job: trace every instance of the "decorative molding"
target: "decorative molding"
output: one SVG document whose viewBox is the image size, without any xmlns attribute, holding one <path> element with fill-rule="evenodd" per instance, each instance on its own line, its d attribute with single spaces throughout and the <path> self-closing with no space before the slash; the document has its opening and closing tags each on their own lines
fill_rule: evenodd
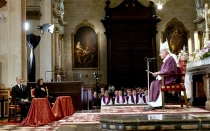
<svg viewBox="0 0 210 131">
<path fill-rule="evenodd" d="M 175 125 L 161 125 L 161 130 L 175 130 Z"/>
<path fill-rule="evenodd" d="M 65 0 L 54 0 L 53 5 L 53 15 L 57 18 L 58 18 L 59 25 L 60 23 L 62 26 L 66 26 L 67 24 L 68 23 L 63 20 L 64 10 L 64 6 L 63 1 Z"/>
<path fill-rule="evenodd" d="M 187 130 L 192 129 L 198 129 L 198 125 L 182 125 L 181 128 L 184 129 L 189 129 Z"/>
<path fill-rule="evenodd" d="M 54 32 L 55 33 L 59 33 L 60 29 L 60 27 L 56 26 L 55 25 Z"/>
<path fill-rule="evenodd" d="M 173 25 L 177 25 L 177 27 L 182 27 L 186 33 L 187 32 L 188 32 L 187 28 L 185 27 L 183 23 L 176 18 L 173 18 L 172 20 L 168 22 L 165 26 L 165 28 L 163 32 L 165 32 L 165 31 L 169 26 Z"/>
<path fill-rule="evenodd" d="M 192 21 L 194 22 L 192 23 L 196 24 L 200 24 L 206 20 L 203 18 L 199 18 Z"/>
<path fill-rule="evenodd" d="M 144 126 L 139 126 L 138 129 L 141 130 L 154 130 L 155 128 L 155 126 L 153 125 L 148 125 Z"/>
<path fill-rule="evenodd" d="M 3 8 L 1 7 L 6 6 L 7 2 L 4 0 L 0 0 L 0 8 Z"/>
<path fill-rule="evenodd" d="M 94 26 L 91 22 L 90 24 L 89 21 L 85 19 L 78 25 L 77 25 L 75 30 L 74 33 L 75 34 L 80 27 L 85 26 L 89 26 L 93 28 L 98 35 L 98 31 L 97 33 Z"/>
<path fill-rule="evenodd" d="M 34 10 L 32 11 L 26 11 L 26 19 L 35 20 L 40 20 L 42 15 L 40 10 Z"/>
<path fill-rule="evenodd" d="M 59 39 L 64 40 L 65 36 L 64 34 L 59 34 Z"/>
</svg>

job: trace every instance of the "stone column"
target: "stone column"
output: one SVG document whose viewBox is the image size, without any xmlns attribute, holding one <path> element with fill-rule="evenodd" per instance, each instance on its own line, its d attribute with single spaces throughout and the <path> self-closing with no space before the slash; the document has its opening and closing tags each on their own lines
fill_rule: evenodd
<svg viewBox="0 0 210 131">
<path fill-rule="evenodd" d="M 209 90 L 210 86 L 209 84 L 210 84 L 209 80 L 210 82 L 210 74 L 208 74 L 203 76 L 204 85 L 205 95 L 206 93 L 207 100 L 205 104 L 205 108 L 210 110 L 210 88 Z"/>
<path fill-rule="evenodd" d="M 59 63 L 59 27 L 56 27 L 55 30 L 55 66 L 60 68 Z"/>
<path fill-rule="evenodd" d="M 16 83 L 16 76 L 22 76 L 25 81 L 27 80 L 26 55 L 26 51 L 25 32 L 24 28 L 25 18 L 25 0 L 8 0 L 6 6 L 5 6 L 1 8 L 0 9 L 1 14 L 5 16 L 5 18 L 1 19 L 0 24 L 0 48 L 0 74 L 1 72 L 0 79 L 0 84 L 1 88 L 10 87 L 14 86 Z"/>
<path fill-rule="evenodd" d="M 59 57 L 60 55 L 59 59 L 59 63 L 60 67 L 64 68 L 64 62 L 63 64 L 64 60 L 64 38 L 65 38 L 64 34 L 60 34 L 59 36 L 60 40 L 60 53 Z"/>
<path fill-rule="evenodd" d="M 48 32 L 44 32 L 44 34 L 40 37 L 42 37 L 42 41 L 40 43 L 40 77 L 44 79 L 44 81 L 51 81 L 52 77 L 52 73 L 50 71 L 54 70 L 52 68 L 52 34 Z M 51 25 L 52 15 L 52 5 L 51 0 L 41 0 L 40 3 L 40 10 L 42 14 L 42 16 L 40 20 L 40 25 L 42 25 L 46 23 L 50 23 Z"/>
</svg>

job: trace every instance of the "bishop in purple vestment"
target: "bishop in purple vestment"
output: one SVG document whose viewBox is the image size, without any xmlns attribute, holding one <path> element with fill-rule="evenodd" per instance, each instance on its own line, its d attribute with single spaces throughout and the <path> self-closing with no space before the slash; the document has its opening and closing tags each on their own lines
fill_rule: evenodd
<svg viewBox="0 0 210 131">
<path fill-rule="evenodd" d="M 162 106 L 161 91 L 160 92 L 161 86 L 161 76 L 159 74 L 177 73 L 177 64 L 173 56 L 172 57 L 168 47 L 168 42 L 166 42 L 161 45 L 165 45 L 164 44 L 167 46 L 162 46 L 160 50 L 160 56 L 162 60 L 163 58 L 163 64 L 162 62 L 161 70 L 152 74 L 155 78 L 156 76 L 156 80 L 152 81 L 150 86 L 149 95 L 149 104 L 153 107 L 158 107 Z M 170 76 L 164 78 L 165 85 L 173 83 L 175 81 L 176 77 Z"/>
</svg>

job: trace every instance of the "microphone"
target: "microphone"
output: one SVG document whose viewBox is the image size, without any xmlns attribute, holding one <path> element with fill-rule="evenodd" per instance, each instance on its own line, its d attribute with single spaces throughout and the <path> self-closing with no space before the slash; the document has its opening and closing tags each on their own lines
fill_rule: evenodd
<svg viewBox="0 0 210 131">
<path fill-rule="evenodd" d="M 146 59 L 153 60 L 158 59 L 155 57 L 153 58 L 148 58 Z"/>
<path fill-rule="evenodd" d="M 157 59 L 156 57 L 150 58 L 145 57 L 144 60 L 147 61 L 151 61 Z"/>
</svg>

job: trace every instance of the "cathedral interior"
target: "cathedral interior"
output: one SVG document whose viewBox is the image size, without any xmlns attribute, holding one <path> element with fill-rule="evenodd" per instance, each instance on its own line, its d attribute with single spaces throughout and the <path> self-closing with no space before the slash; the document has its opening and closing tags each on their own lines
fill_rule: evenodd
<svg viewBox="0 0 210 131">
<path fill-rule="evenodd" d="M 101 130 L 106 131 L 117 130 L 121 131 L 136 130 L 210 130 L 210 88 L 209 84 L 210 78 L 210 42 L 209 38 L 210 18 L 210 0 L 204 0 L 99 0 L 0 0 L 0 110 L 0 129 L 5 130 L 70 130 L 77 131 L 94 130 L 96 131 Z M 59 96 L 70 96 L 72 107 L 66 107 L 73 109 L 73 117 L 69 116 L 38 127 L 25 126 L 15 123 L 3 123 L 9 119 L 10 105 L 10 92 L 17 83 L 17 76 L 21 76 L 23 80 L 23 84 L 27 86 L 28 93 L 31 93 L 32 88 L 36 87 L 37 80 L 42 78 L 47 88 L 47 95 L 57 99 L 50 103 L 52 107 Z M 129 104 L 116 106 L 93 107 L 93 93 L 102 94 L 102 89 L 109 90 L 110 85 L 114 86 L 114 90 L 120 90 L 127 95 L 128 90 L 144 90 L 148 95 L 150 90 L 150 83 L 157 78 L 152 76 L 152 73 L 160 71 L 163 61 L 160 56 L 161 45 L 167 42 L 169 47 L 170 53 L 175 55 L 178 59 L 181 72 L 180 80 L 179 84 L 170 85 L 166 85 L 162 82 L 160 93 L 163 106 L 153 111 L 146 112 L 142 110 L 148 103 L 139 106 L 135 105 L 130 106 Z M 168 106 L 167 102 L 178 102 L 177 106 Z M 94 123 L 88 120 L 94 118 Z M 78 123 L 74 123 L 75 119 L 78 119 Z M 113 91 L 110 96 L 115 96 Z M 121 110 L 125 113 L 120 114 Z M 81 122 L 79 119 L 85 119 Z M 83 122 L 87 119 L 87 123 Z"/>
</svg>

